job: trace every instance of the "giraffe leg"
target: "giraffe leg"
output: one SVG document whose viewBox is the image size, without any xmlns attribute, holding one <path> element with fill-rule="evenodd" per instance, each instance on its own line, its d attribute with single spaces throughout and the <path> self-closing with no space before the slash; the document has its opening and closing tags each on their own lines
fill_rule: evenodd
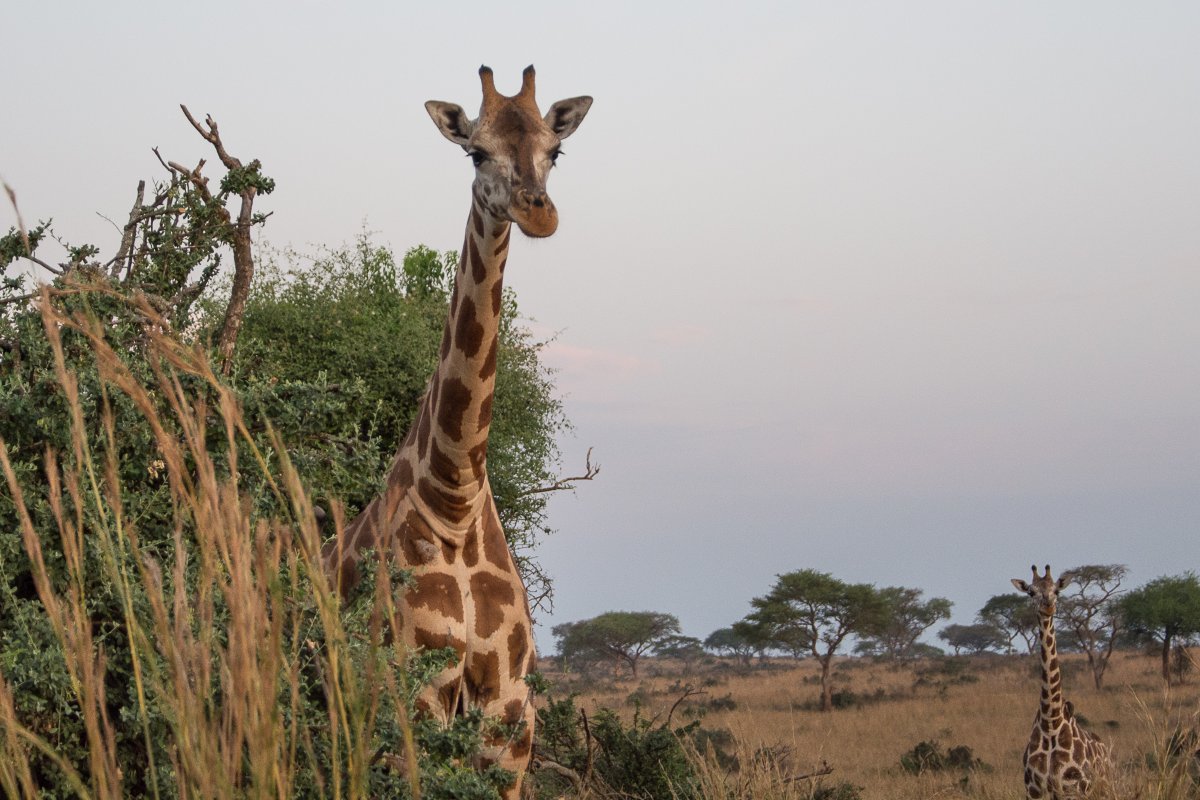
<svg viewBox="0 0 1200 800">
<path fill-rule="evenodd" d="M 520 796 L 525 773 L 531 756 L 536 715 L 529 689 L 522 680 L 507 687 L 509 691 L 503 692 L 501 698 L 485 705 L 485 715 L 498 721 L 499 725 L 495 733 L 485 739 L 487 746 L 481 760 L 481 765 L 495 764 L 515 775 L 514 782 L 501 793 L 504 800 L 517 800 Z"/>
</svg>

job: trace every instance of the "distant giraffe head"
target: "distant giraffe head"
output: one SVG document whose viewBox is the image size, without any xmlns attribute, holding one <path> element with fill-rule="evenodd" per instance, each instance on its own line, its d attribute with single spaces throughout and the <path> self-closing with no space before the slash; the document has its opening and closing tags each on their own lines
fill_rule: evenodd
<svg viewBox="0 0 1200 800">
<path fill-rule="evenodd" d="M 1025 593 L 1037 601 L 1039 613 L 1051 616 L 1055 613 L 1057 602 L 1059 595 L 1072 580 L 1071 572 L 1063 573 L 1056 581 L 1051 574 L 1050 565 L 1045 565 L 1045 574 L 1039 577 L 1036 565 L 1032 565 L 1032 581 L 1028 582 L 1018 579 L 1012 579 L 1012 584 L 1019 590 Z"/>
<path fill-rule="evenodd" d="M 480 207 L 497 220 L 515 222 L 526 236 L 547 237 L 555 232 L 558 222 L 557 211 L 546 191 L 548 173 L 562 153 L 561 142 L 576 130 L 593 102 L 588 95 L 555 102 L 543 117 L 535 100 L 535 72 L 532 65 L 524 70 L 521 91 L 511 98 L 499 94 L 495 87 L 492 70 L 484 65 L 479 71 L 483 88 L 483 102 L 477 119 L 470 119 L 459 105 L 440 101 L 429 101 L 424 105 L 444 136 L 464 149 L 474 162 L 476 173 L 474 192 Z"/>
</svg>

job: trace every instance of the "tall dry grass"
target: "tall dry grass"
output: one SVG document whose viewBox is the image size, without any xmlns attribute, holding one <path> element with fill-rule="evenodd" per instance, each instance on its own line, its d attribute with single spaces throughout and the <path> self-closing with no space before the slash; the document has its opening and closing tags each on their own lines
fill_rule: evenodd
<svg viewBox="0 0 1200 800">
<path fill-rule="evenodd" d="M 638 682 L 625 677 L 585 681 L 547 669 L 547 676 L 563 690 L 580 692 L 576 703 L 590 714 L 602 706 L 632 711 L 635 696 L 645 715 L 666 715 L 686 683 L 708 693 L 689 700 L 692 717 L 700 716 L 703 727 L 729 730 L 742 771 L 722 770 L 712 757 L 696 756 L 705 800 L 755 798 L 803 799 L 811 796 L 819 778 L 803 778 L 828 765 L 833 771 L 819 779 L 828 787 L 846 782 L 862 788 L 861 797 L 891 800 L 927 800 L 931 798 L 984 798 L 988 800 L 1024 799 L 1021 760 L 1037 708 L 1040 678 L 1033 658 L 1015 656 L 971 659 L 964 672 L 940 674 L 929 661 L 897 668 L 858 659 L 841 659 L 835 667 L 835 689 L 854 693 L 853 705 L 824 714 L 814 708 L 819 695 L 816 664 L 778 660 L 767 669 L 744 669 L 725 661 L 683 670 L 668 662 L 649 665 Z M 1165 691 L 1155 660 L 1134 652 L 1116 653 L 1102 692 L 1094 689 L 1082 656 L 1064 655 L 1067 694 L 1080 717 L 1112 747 L 1119 772 L 1111 796 L 1125 800 L 1181 800 L 1200 797 L 1200 760 L 1190 756 L 1200 745 L 1186 733 L 1200 731 L 1200 687 L 1194 681 Z M 946 748 L 966 744 L 986 766 L 977 770 L 910 774 L 901 767 L 900 757 L 924 740 Z"/>
<path fill-rule="evenodd" d="M 364 612 L 371 620 L 364 635 L 353 635 L 319 564 L 320 536 L 310 503 L 278 439 L 265 451 L 255 445 L 232 392 L 215 375 L 203 353 L 166 335 L 151 306 L 142 303 L 146 357 L 153 366 L 154 384 L 143 385 L 105 338 L 103 324 L 85 314 L 61 312 L 48 288 L 40 297 L 44 326 L 55 355 L 57 378 L 69 406 L 73 453 L 45 452 L 45 472 L 56 531 L 36 531 L 6 448 L 0 440 L 0 465 L 16 504 L 38 596 L 60 647 L 86 735 L 86 765 L 73 764 L 17 715 L 13 689 L 0 677 L 0 796 L 37 798 L 42 790 L 31 762 L 36 755 L 54 764 L 79 797 L 117 800 L 133 792 L 117 751 L 118 725 L 139 725 L 150 763 L 138 792 L 152 796 L 290 798 L 304 791 L 334 798 L 367 797 L 368 771 L 383 756 L 412 765 L 417 762 L 406 712 L 413 688 L 404 684 L 403 654 L 386 644 L 402 638 L 390 630 L 396 586 L 381 560 Z M 119 436 L 111 406 L 117 393 L 132 401 L 153 431 L 162 470 L 170 486 L 175 541 L 172 560 L 163 564 L 141 547 L 138 521 L 125 515 L 117 458 Z M 96 639 L 85 570 L 98 563 L 119 597 L 138 709 L 137 720 L 112 720 L 105 693 L 110 646 Z M 103 446 L 94 453 L 83 414 L 78 378 L 63 355 L 62 333 L 71 330 L 87 338 L 102 378 Z M 266 479 L 277 513 L 256 515 L 243 492 L 239 458 L 247 458 Z M 380 754 L 375 730 L 388 710 L 403 728 L 403 752 Z M 325 725 L 305 725 L 302 692 L 319 675 Z M 209 425 L 218 425 L 226 445 L 218 459 L 206 446 Z M 57 537 L 63 563 L 49 566 L 42 545 L 45 537 Z M 417 770 L 409 769 L 410 792 L 420 797 Z M 165 725 L 169 742 L 151 741 Z M 185 380 L 202 385 L 204 391 L 184 390 Z M 155 753 L 165 753 L 169 763 L 154 763 Z"/>
</svg>

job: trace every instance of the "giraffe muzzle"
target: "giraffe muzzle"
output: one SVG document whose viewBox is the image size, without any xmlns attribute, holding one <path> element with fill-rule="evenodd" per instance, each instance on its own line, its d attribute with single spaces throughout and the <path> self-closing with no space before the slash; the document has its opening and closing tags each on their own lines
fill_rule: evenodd
<svg viewBox="0 0 1200 800">
<path fill-rule="evenodd" d="M 530 191 L 522 189 L 516 193 L 515 201 L 510 209 L 513 220 L 525 235 L 534 238 L 543 238 L 551 236 L 557 230 L 558 220 L 556 208 L 547 193 L 543 191 Z"/>
</svg>

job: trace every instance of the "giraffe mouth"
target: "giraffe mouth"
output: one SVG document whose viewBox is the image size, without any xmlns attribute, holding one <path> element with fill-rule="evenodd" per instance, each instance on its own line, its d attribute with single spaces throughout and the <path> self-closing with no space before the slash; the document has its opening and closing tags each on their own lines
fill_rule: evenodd
<svg viewBox="0 0 1200 800">
<path fill-rule="evenodd" d="M 556 209 L 551 205 L 547 207 L 535 207 L 523 212 L 512 208 L 511 215 L 512 219 L 526 236 L 533 238 L 545 238 L 554 234 L 557 230 L 558 220 Z"/>
</svg>

